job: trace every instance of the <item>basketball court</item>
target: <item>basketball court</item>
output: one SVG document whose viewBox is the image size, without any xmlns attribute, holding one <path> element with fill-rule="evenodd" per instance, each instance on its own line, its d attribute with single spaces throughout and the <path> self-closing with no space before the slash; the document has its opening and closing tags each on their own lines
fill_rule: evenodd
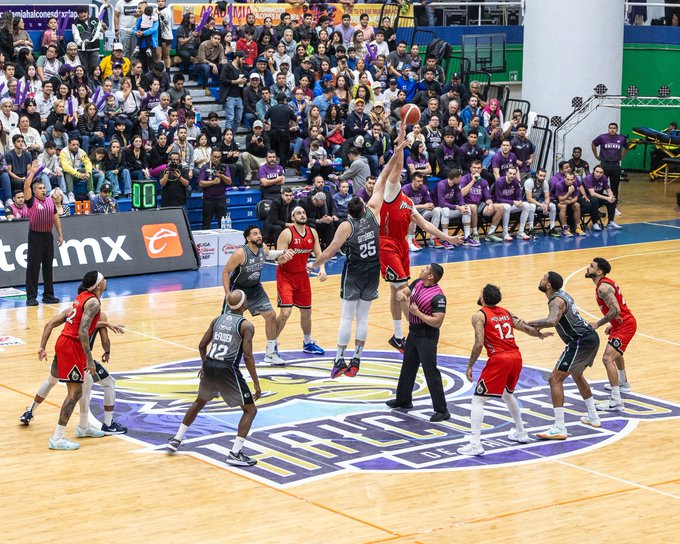
<svg viewBox="0 0 680 544">
<path fill-rule="evenodd" d="M 75 296 L 76 283 L 55 286 L 63 304 L 28 309 L 21 299 L 0 298 L 0 398 L 3 541 L 10 542 L 47 542 L 86 538 L 114 542 L 225 542 L 285 543 L 316 542 L 351 543 L 557 542 L 583 534 L 592 542 L 675 542 L 680 525 L 680 482 L 677 459 L 680 379 L 675 368 L 680 358 L 680 333 L 672 315 L 680 299 L 680 221 L 673 197 L 663 195 L 663 185 L 637 177 L 622 186 L 622 229 L 569 239 L 545 238 L 449 251 L 429 249 L 412 256 L 412 276 L 431 260 L 445 266 L 441 283 L 449 303 L 438 349 L 451 420 L 430 424 L 432 408 L 422 372 L 418 378 L 413 411 L 391 411 L 383 402 L 393 397 L 402 356 L 386 343 L 392 333 L 388 286 L 383 284 L 370 312 L 368 338 L 360 373 L 354 378 L 329 379 L 338 325 L 341 258 L 326 267 L 331 275 L 325 284 L 313 279 L 313 337 L 327 352 L 322 358 L 303 354 L 298 311 L 294 311 L 278 344 L 289 366 L 278 368 L 258 365 L 263 396 L 245 451 L 259 462 L 255 468 L 241 469 L 224 464 L 241 412 L 211 402 L 191 427 L 178 454 L 168 456 L 162 446 L 173 435 L 198 389 L 198 341 L 222 305 L 221 270 L 216 267 L 197 271 L 112 279 L 101 303 L 111 322 L 125 324 L 125 336 L 112 336 L 110 369 L 117 381 L 116 420 L 130 429 L 128 435 L 81 440 L 78 452 L 49 451 L 47 446 L 66 388 L 59 384 L 26 428 L 18 420 L 49 370 L 36 357 L 42 326 Z M 472 388 L 463 375 L 474 336 L 470 322 L 482 285 L 495 282 L 503 293 L 502 305 L 526 320 L 547 316 L 547 300 L 536 286 L 547 270 L 559 271 L 586 319 L 599 319 L 592 282 L 583 275 L 593 257 L 606 257 L 638 324 L 638 332 L 625 356 L 633 392 L 624 395 L 626 413 L 605 413 L 601 430 L 577 423 L 586 409 L 572 381 L 566 383 L 566 417 L 570 438 L 564 442 L 511 443 L 505 438 L 513 423 L 502 403 L 488 402 L 483 436 L 486 455 L 469 459 L 454 452 L 466 439 Z M 525 365 L 517 393 L 530 434 L 546 429 L 553 419 L 547 377 L 564 345 L 556 336 L 542 341 L 517 333 Z M 599 360 L 586 373 L 598 401 L 606 399 L 604 368 Z M 262 362 L 265 340 L 263 319 L 249 317 L 255 325 L 256 361 Z M 273 265 L 266 268 L 265 287 L 272 301 L 276 300 Z M 94 387 L 93 415 L 102 418 L 102 391 Z M 77 418 L 74 414 L 66 434 L 72 438 Z M 47 348 L 50 360 L 54 352 L 55 331 Z"/>
</svg>

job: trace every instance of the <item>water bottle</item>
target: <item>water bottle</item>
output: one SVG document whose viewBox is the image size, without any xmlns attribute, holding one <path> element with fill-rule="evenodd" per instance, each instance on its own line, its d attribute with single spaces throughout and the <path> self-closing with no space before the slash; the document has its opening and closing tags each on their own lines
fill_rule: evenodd
<svg viewBox="0 0 680 544">
<path fill-rule="evenodd" d="M 231 218 L 229 213 L 227 213 L 225 219 L 225 227 L 227 230 L 231 230 L 232 228 L 232 223 Z"/>
<path fill-rule="evenodd" d="M 227 228 L 227 220 L 225 216 L 224 215 L 221 219 L 220 227 L 222 231 L 225 231 Z"/>
</svg>

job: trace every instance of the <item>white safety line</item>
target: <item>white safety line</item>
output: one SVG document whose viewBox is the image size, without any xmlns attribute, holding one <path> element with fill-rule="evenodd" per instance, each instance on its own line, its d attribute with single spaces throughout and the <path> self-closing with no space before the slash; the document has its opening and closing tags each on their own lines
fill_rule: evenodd
<svg viewBox="0 0 680 544">
<path fill-rule="evenodd" d="M 676 229 L 680 229 L 680 226 L 675 225 L 671 225 L 653 222 L 643 222 L 643 224 L 644 224 L 663 227 Z"/>
</svg>

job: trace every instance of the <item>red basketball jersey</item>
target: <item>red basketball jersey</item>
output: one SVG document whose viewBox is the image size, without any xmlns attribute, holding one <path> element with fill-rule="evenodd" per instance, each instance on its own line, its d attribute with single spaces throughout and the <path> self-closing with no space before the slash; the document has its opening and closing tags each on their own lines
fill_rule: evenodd
<svg viewBox="0 0 680 544">
<path fill-rule="evenodd" d="M 615 281 L 607 277 L 603 277 L 599 281 L 596 287 L 596 301 L 603 315 L 606 315 L 610 309 L 600 297 L 598 291 L 599 287 L 602 283 L 606 283 L 610 285 L 614 288 L 616 299 L 620 309 L 620 313 L 619 317 L 611 321 L 612 324 L 622 323 L 633 316 L 632 313 L 627 306 L 619 287 L 615 282 Z"/>
<path fill-rule="evenodd" d="M 296 230 L 295 226 L 289 226 L 292 238 L 288 248 L 294 252 L 293 258 L 289 261 L 278 266 L 287 273 L 291 273 L 306 272 L 306 266 L 310 254 L 314 248 L 314 237 L 311 229 L 307 226 L 304 227 L 305 231 L 303 236 Z"/>
<path fill-rule="evenodd" d="M 397 197 L 391 202 L 383 202 L 380 212 L 381 219 L 380 224 L 380 237 L 385 237 L 397 240 L 404 241 L 410 224 L 414 206 L 412 200 L 401 191 L 400 191 Z"/>
<path fill-rule="evenodd" d="M 61 335 L 75 340 L 79 340 L 79 329 L 83 314 L 83 309 L 86 302 L 90 299 L 97 297 L 92 292 L 84 291 L 78 295 L 72 304 L 72 309 L 67 318 L 63 329 Z M 88 331 L 88 337 L 92 335 L 99 320 L 101 312 L 100 310 L 93 318 Z"/>
<path fill-rule="evenodd" d="M 484 331 L 484 343 L 489 357 L 495 354 L 506 352 L 519 351 L 519 347 L 515 344 L 513 321 L 508 311 L 498 306 L 492 307 L 482 307 L 481 311 L 485 314 L 486 320 Z"/>
</svg>

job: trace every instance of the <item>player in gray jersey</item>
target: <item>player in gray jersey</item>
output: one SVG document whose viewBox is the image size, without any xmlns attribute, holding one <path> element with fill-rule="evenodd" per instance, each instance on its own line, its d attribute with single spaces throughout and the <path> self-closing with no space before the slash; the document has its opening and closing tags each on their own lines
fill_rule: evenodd
<svg viewBox="0 0 680 544">
<path fill-rule="evenodd" d="M 346 258 L 341 280 L 341 319 L 338 335 L 337 350 L 331 375 L 331 379 L 344 375 L 353 377 L 357 374 L 368 330 L 368 316 L 372 300 L 377 299 L 380 275 L 379 248 L 380 210 L 382 205 L 386 181 L 392 177 L 396 180 L 401 174 L 401 166 L 395 167 L 406 145 L 405 126 L 402 122 L 402 127 L 396 142 L 394 153 L 378 177 L 371 197 L 366 205 L 360 197 L 354 197 L 348 204 L 348 221 L 339 224 L 331 243 L 315 261 L 306 265 L 310 271 L 323 265 L 344 246 Z M 356 316 L 355 349 L 350 364 L 345 363 L 344 354 L 351 336 L 352 324 Z"/>
<path fill-rule="evenodd" d="M 204 406 L 219 394 L 229 407 L 240 406 L 243 411 L 233 446 L 225 461 L 230 465 L 241 466 L 254 466 L 257 461 L 247 456 L 242 450 L 257 411 L 254 401 L 260 397 L 261 391 L 253 357 L 253 346 L 254 326 L 242 316 L 248 307 L 248 300 L 244 291 L 237 289 L 230 292 L 225 301 L 230 311 L 213 319 L 198 346 L 203 366 L 199 372 L 200 381 L 197 398 L 187 411 L 175 436 L 168 441 L 167 448 L 174 453 L 181 444 L 186 432 Z M 251 392 L 239 368 L 241 358 L 243 358 L 253 383 L 255 391 Z"/>
<path fill-rule="evenodd" d="M 249 226 L 244 232 L 245 244 L 234 251 L 224 268 L 222 275 L 222 281 L 225 292 L 225 300 L 223 304 L 223 313 L 228 312 L 227 299 L 232 289 L 241 289 L 247 297 L 249 311 L 253 316 L 262 315 L 265 321 L 265 333 L 267 339 L 264 362 L 272 365 L 281 366 L 285 365 L 285 361 L 278 355 L 276 343 L 277 331 L 276 315 L 268 296 L 261 283 L 261 273 L 266 261 L 285 263 L 289 261 L 294 255 L 292 251 L 269 250 L 263 243 L 263 237 L 259 227 Z"/>
<path fill-rule="evenodd" d="M 564 392 L 563 383 L 570 374 L 576 384 L 587 408 L 587 416 L 581 417 L 581 423 L 598 428 L 601 424 L 590 387 L 583 374 L 586 368 L 592 366 L 599 347 L 599 337 L 593 328 L 581 317 L 571 296 L 561 289 L 565 282 L 557 272 L 550 271 L 542 277 L 538 289 L 548 297 L 549 314 L 547 318 L 528 322 L 529 326 L 539 329 L 554 327 L 566 346 L 550 376 L 549 381 L 555 417 L 554 425 L 546 431 L 536 435 L 539 439 L 554 440 L 565 440 L 568 436 L 564 419 Z"/>
</svg>

